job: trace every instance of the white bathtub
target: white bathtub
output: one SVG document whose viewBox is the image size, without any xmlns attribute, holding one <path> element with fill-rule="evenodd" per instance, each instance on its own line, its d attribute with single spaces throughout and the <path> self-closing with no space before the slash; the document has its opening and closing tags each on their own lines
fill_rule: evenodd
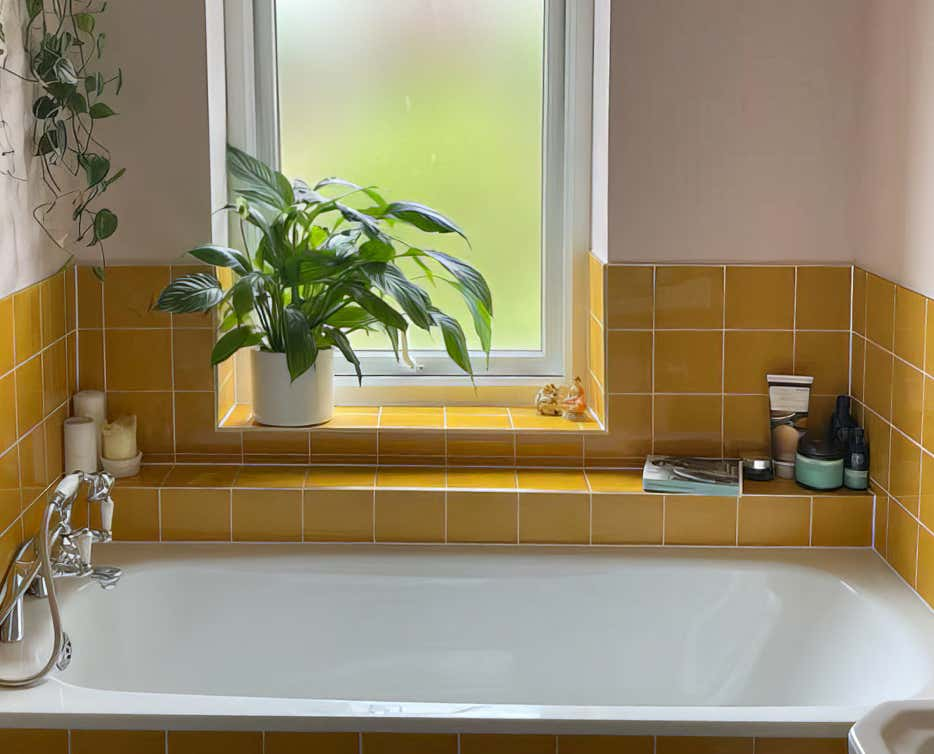
<svg viewBox="0 0 934 754">
<path fill-rule="evenodd" d="M 66 629 L 75 644 L 71 668 L 34 690 L 0 692 L 0 727 L 22 726 L 290 730 L 376 730 L 586 733 L 690 733 L 700 735 L 845 735 L 851 723 L 878 702 L 934 692 L 934 617 L 921 601 L 869 550 L 735 550 L 731 549 L 250 545 L 112 545 L 96 549 L 97 562 L 123 566 L 127 575 L 110 593 L 88 583 L 62 588 Z M 0 674 L 13 674 L 42 656 L 35 628 L 47 622 L 44 601 L 31 601 L 25 618 L 33 643 L 0 649 Z"/>
</svg>

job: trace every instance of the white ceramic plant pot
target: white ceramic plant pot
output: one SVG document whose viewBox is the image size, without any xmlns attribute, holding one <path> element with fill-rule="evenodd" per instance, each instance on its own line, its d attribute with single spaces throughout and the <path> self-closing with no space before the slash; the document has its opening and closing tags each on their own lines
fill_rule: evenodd
<svg viewBox="0 0 934 754">
<path fill-rule="evenodd" d="M 265 352 L 257 348 L 252 350 L 253 409 L 255 421 L 265 425 L 294 427 L 320 424 L 332 419 L 334 404 L 333 367 L 333 354 L 330 348 L 320 350 L 313 366 L 292 383 L 290 379 L 285 354 Z"/>
</svg>

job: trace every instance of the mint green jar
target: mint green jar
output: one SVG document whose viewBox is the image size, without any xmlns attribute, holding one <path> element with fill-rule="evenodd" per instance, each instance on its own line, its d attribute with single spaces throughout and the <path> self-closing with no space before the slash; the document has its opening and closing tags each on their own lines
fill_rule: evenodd
<svg viewBox="0 0 934 754">
<path fill-rule="evenodd" d="M 841 446 L 806 434 L 799 442 L 795 463 L 795 479 L 800 484 L 815 490 L 836 490 L 844 485 L 844 465 L 845 451 Z"/>
</svg>

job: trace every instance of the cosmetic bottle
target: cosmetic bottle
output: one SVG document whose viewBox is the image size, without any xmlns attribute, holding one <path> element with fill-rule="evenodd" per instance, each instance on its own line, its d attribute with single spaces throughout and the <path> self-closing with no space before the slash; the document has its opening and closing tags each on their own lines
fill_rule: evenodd
<svg viewBox="0 0 934 754">
<path fill-rule="evenodd" d="M 869 473 L 869 449 L 865 439 L 865 434 L 863 428 L 855 428 L 850 431 L 848 448 L 845 460 L 844 477 L 844 484 L 848 489 L 857 490 L 864 490 L 868 489 Z"/>
<path fill-rule="evenodd" d="M 836 399 L 835 410 L 831 417 L 827 438 L 831 441 L 835 441 L 844 447 L 848 447 L 849 435 L 858 425 L 851 415 L 851 398 L 847 395 L 839 395 Z"/>
</svg>

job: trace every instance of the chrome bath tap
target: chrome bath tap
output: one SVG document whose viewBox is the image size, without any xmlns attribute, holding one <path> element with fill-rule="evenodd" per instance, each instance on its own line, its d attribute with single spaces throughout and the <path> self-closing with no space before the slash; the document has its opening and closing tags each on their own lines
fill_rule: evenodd
<svg viewBox="0 0 934 754">
<path fill-rule="evenodd" d="M 24 636 L 23 599 L 28 596 L 48 599 L 55 635 L 55 646 L 47 666 L 30 678 L 12 680 L 0 678 L 0 686 L 29 686 L 39 681 L 55 667 L 64 670 L 71 658 L 71 644 L 62 628 L 54 582 L 61 578 L 89 577 L 105 589 L 114 587 L 123 574 L 118 568 L 91 565 L 92 544 L 110 542 L 113 505 L 111 494 L 115 479 L 110 474 L 77 472 L 62 478 L 46 507 L 40 531 L 17 550 L 0 583 L 0 643 L 21 642 Z M 86 486 L 88 503 L 100 505 L 101 529 L 82 527 L 75 530 L 71 524 L 73 508 L 82 484 Z"/>
</svg>

